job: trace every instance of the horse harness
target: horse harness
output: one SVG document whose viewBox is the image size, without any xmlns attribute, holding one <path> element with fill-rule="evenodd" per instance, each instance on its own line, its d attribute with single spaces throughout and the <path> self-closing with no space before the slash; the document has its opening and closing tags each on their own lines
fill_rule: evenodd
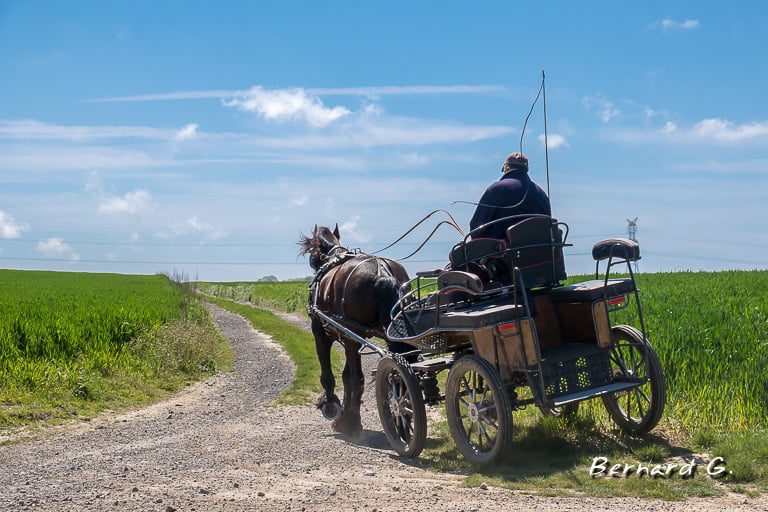
<svg viewBox="0 0 768 512">
<path fill-rule="evenodd" d="M 332 269 L 355 257 L 364 256 L 352 269 L 347 276 L 342 289 L 341 310 L 341 315 L 332 315 L 338 320 L 348 324 L 352 327 L 370 334 L 370 329 L 347 318 L 345 310 L 347 286 L 351 278 L 360 266 L 369 261 L 374 260 L 377 264 L 378 269 L 381 269 L 381 258 L 376 256 L 370 255 L 357 250 L 352 251 L 339 245 L 335 245 L 328 253 L 326 261 L 317 271 L 309 287 L 309 291 L 313 299 L 313 306 L 317 307 L 320 282 Z M 333 282 L 331 282 L 328 289 L 332 289 Z"/>
</svg>

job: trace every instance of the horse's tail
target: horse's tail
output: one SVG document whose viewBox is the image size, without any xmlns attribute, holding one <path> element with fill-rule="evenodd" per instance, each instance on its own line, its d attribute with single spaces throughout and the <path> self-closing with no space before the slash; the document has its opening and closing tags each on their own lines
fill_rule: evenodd
<svg viewBox="0 0 768 512">
<path fill-rule="evenodd" d="M 412 347 L 399 343 L 391 344 L 387 339 L 386 334 L 387 329 L 391 322 L 391 312 L 394 307 L 400 298 L 400 289 L 403 283 L 403 276 L 396 275 L 398 270 L 392 268 L 392 263 L 397 264 L 390 260 L 382 258 L 377 258 L 378 274 L 377 279 L 379 299 L 378 324 L 381 325 L 383 338 L 387 341 L 390 349 L 395 352 L 403 352 L 412 350 Z M 400 273 L 406 273 L 403 268 Z"/>
</svg>

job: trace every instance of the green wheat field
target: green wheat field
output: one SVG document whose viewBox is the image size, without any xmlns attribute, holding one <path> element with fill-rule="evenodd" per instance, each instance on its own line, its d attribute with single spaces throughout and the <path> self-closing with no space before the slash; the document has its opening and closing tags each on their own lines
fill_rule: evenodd
<svg viewBox="0 0 768 512">
<path fill-rule="evenodd" d="M 0 270 L 0 425 L 68 417 L 78 411 L 94 412 L 107 407 L 143 402 L 178 389 L 187 381 L 203 377 L 227 365 L 229 347 L 213 332 L 204 309 L 195 303 L 190 292 L 163 275 L 148 276 Z"/>
</svg>

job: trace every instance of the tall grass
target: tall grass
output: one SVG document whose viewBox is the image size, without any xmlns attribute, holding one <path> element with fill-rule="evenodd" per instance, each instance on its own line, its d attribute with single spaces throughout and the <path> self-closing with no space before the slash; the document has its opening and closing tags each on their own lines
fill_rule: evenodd
<svg viewBox="0 0 768 512">
<path fill-rule="evenodd" d="M 0 270 L 0 421 L 0 425 L 53 416 L 66 416 L 73 411 L 108 407 L 115 402 L 138 402 L 150 396 L 176 388 L 185 381 L 208 373 L 225 364 L 229 356 L 225 347 L 212 331 L 205 310 L 168 277 Z"/>
<path fill-rule="evenodd" d="M 694 431 L 705 425 L 714 430 L 724 432 L 740 432 L 768 426 L 768 373 L 764 370 L 768 364 L 768 271 L 729 271 L 725 272 L 691 272 L 640 274 L 637 278 L 648 337 L 661 359 L 668 389 L 667 419 L 672 426 L 688 432 Z M 631 308 L 619 320 L 635 324 L 636 319 Z"/>
<path fill-rule="evenodd" d="M 308 295 L 307 291 L 309 282 L 242 282 L 216 283 L 202 282 L 197 284 L 199 290 L 204 293 L 237 302 L 249 302 L 255 306 L 275 309 L 286 312 L 304 312 Z"/>
</svg>

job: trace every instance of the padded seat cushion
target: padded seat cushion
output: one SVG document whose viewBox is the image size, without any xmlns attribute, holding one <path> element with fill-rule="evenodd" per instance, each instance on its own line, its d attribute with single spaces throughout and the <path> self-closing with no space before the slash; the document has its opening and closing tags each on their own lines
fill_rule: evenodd
<svg viewBox="0 0 768 512">
<path fill-rule="evenodd" d="M 574 303 L 579 302 L 592 302 L 600 299 L 604 297 L 604 290 L 606 296 L 609 297 L 627 294 L 636 291 L 633 279 L 610 279 L 606 285 L 604 279 L 592 280 L 572 285 L 554 289 L 549 292 L 549 296 L 553 302 L 557 303 L 570 302 Z"/>
<path fill-rule="evenodd" d="M 629 261 L 636 261 L 640 259 L 640 252 L 638 243 L 628 239 L 620 238 L 613 238 L 600 241 L 594 244 L 592 250 L 593 259 L 598 261 L 611 257 L 625 259 Z"/>
<path fill-rule="evenodd" d="M 468 272 L 451 270 L 443 272 L 437 276 L 437 282 L 438 290 L 442 292 L 457 290 L 466 291 L 475 294 L 482 292 L 483 286 L 481 279 L 476 275 Z"/>
</svg>

